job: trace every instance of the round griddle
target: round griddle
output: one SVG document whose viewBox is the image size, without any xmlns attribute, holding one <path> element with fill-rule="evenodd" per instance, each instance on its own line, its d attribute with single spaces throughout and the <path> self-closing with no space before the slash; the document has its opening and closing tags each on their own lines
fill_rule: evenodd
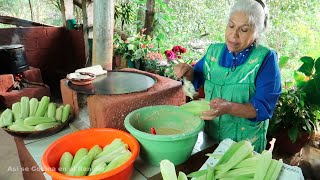
<svg viewBox="0 0 320 180">
<path fill-rule="evenodd" d="M 137 92 L 145 91 L 151 87 L 156 83 L 156 79 L 154 77 L 144 74 L 136 72 L 130 71 L 108 71 L 108 73 L 104 75 L 97 76 L 95 80 L 91 84 L 85 85 L 74 85 L 71 81 L 67 80 L 66 85 L 71 89 L 77 92 L 87 94 L 101 94 L 108 95 L 123 94 Z"/>
</svg>

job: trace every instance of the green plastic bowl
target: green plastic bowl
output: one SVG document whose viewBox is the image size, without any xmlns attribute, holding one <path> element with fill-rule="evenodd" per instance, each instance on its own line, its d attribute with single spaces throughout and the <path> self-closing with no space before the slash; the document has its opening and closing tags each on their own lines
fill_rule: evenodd
<svg viewBox="0 0 320 180">
<path fill-rule="evenodd" d="M 149 106 L 138 109 L 128 114 L 125 119 L 125 128 L 138 140 L 141 145 L 140 157 L 145 161 L 152 165 L 159 166 L 160 161 L 164 159 L 170 160 L 173 164 L 177 165 L 186 161 L 191 155 L 193 149 L 198 137 L 199 132 L 203 129 L 204 123 L 201 119 L 188 112 L 184 111 L 176 106 L 161 105 L 157 106 Z M 157 134 L 155 135 L 151 134 L 150 129 L 155 128 Z"/>
</svg>

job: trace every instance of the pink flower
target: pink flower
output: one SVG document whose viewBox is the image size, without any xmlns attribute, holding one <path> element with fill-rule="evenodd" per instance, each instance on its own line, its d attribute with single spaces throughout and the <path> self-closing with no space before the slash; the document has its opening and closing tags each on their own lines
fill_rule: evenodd
<svg viewBox="0 0 320 180">
<path fill-rule="evenodd" d="M 168 60 L 169 61 L 173 60 L 177 58 L 175 53 L 171 50 L 167 50 L 164 52 Z"/>
<path fill-rule="evenodd" d="M 153 44 L 149 44 L 148 47 L 150 48 L 154 48 Z"/>
</svg>

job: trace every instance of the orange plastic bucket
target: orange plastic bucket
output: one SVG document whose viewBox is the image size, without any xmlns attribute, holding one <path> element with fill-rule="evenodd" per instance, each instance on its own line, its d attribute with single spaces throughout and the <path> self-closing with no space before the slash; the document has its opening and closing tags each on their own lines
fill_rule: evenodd
<svg viewBox="0 0 320 180">
<path fill-rule="evenodd" d="M 126 132 L 120 130 L 108 128 L 92 128 L 94 129 L 81 130 L 62 137 L 51 144 L 46 150 L 42 157 L 42 165 L 45 172 L 52 177 L 53 180 L 98 180 L 102 179 L 107 180 L 129 180 L 134 168 L 133 165 L 135 160 L 139 154 L 140 148 L 138 141 L 130 134 Z M 62 174 L 58 172 L 59 164 L 59 160 L 63 153 L 67 151 L 74 155 L 77 151 L 79 149 L 83 147 L 88 149 L 96 145 L 103 147 L 106 145 L 111 143 L 115 138 L 120 138 L 125 143 L 129 145 L 129 149 L 132 153 L 132 156 L 126 163 L 115 169 L 105 173 L 92 176 L 69 176 Z"/>
</svg>

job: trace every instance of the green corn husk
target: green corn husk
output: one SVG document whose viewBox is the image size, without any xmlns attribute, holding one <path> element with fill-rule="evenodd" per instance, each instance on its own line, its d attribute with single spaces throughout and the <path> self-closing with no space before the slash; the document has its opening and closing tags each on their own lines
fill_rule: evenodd
<svg viewBox="0 0 320 180">
<path fill-rule="evenodd" d="M 44 123 L 38 124 L 33 128 L 37 131 L 42 131 L 47 129 L 52 128 L 59 125 L 61 123 L 57 122 L 50 122 L 48 123 Z"/>
<path fill-rule="evenodd" d="M 125 145 L 122 141 L 121 139 L 114 139 L 112 142 L 104 147 L 102 152 L 98 154 L 95 158 L 96 159 L 97 159 L 110 153 L 116 149 L 121 146 L 124 146 Z"/>
<path fill-rule="evenodd" d="M 118 156 L 109 163 L 104 172 L 106 172 L 114 169 L 120 166 L 129 160 L 132 155 L 132 153 L 128 150 L 126 150 L 126 152 Z"/>
<path fill-rule="evenodd" d="M 123 144 L 122 146 L 120 146 L 115 149 L 109 153 L 104 155 L 99 158 L 94 160 L 91 166 L 92 168 L 96 168 L 94 167 L 97 166 L 100 162 L 109 163 L 119 156 L 120 155 L 126 152 L 127 149 L 126 148 Z M 102 151 L 100 154 L 103 153 Z"/>
<path fill-rule="evenodd" d="M 80 148 L 76 153 L 72 162 L 72 166 L 71 164 L 72 167 L 77 163 L 85 156 L 88 154 L 88 149 L 84 148 Z"/>
<path fill-rule="evenodd" d="M 92 170 L 88 173 L 88 177 L 89 176 L 100 174 L 104 172 L 107 167 L 107 164 L 103 162 L 101 162 L 98 164 L 93 168 L 91 167 Z"/>
<path fill-rule="evenodd" d="M 29 111 L 30 107 L 29 102 L 29 97 L 24 96 L 20 98 L 22 99 L 20 101 L 21 105 L 20 103 L 21 109 L 21 118 L 24 119 L 28 117 L 29 117 Z"/>
<path fill-rule="evenodd" d="M 90 154 L 85 155 L 80 161 L 78 161 L 74 166 L 73 165 L 70 169 L 66 174 L 72 176 L 85 176 L 88 172 L 90 168 L 90 166 L 93 160 L 93 156 Z"/>
<path fill-rule="evenodd" d="M 7 108 L 5 111 L 4 110 L 0 116 L 0 127 L 2 127 L 9 126 L 13 124 L 13 114 L 11 110 Z"/>
<path fill-rule="evenodd" d="M 164 180 L 177 180 L 175 168 L 174 164 L 168 160 L 162 160 L 160 163 L 160 171 L 162 175 L 163 179 Z"/>
<path fill-rule="evenodd" d="M 30 110 L 29 115 L 30 116 L 35 116 L 39 103 L 38 99 L 34 98 L 31 98 L 29 102 L 30 109 L 28 110 Z"/>
<path fill-rule="evenodd" d="M 73 159 L 73 157 L 71 153 L 69 152 L 65 152 L 61 157 L 59 163 L 59 171 L 63 174 L 65 174 L 70 170 Z"/>
<path fill-rule="evenodd" d="M 14 122 L 15 121 L 19 119 L 23 119 L 21 117 L 21 103 L 19 102 L 15 102 L 17 103 L 12 104 L 12 110 L 14 118 Z"/>
<path fill-rule="evenodd" d="M 13 124 L 9 126 L 8 125 L 8 129 L 12 130 L 13 131 L 26 131 L 30 132 L 35 130 L 34 127 L 34 126 L 27 125 L 23 124 L 22 124 L 17 123 Z"/>
<path fill-rule="evenodd" d="M 93 146 L 89 151 L 88 154 L 92 154 L 94 158 L 99 154 L 102 152 L 102 148 L 98 145 Z"/>
<path fill-rule="evenodd" d="M 196 116 L 200 116 L 202 112 L 210 110 L 210 102 L 208 101 L 202 100 L 198 100 L 200 101 L 192 101 L 187 103 L 180 106 L 181 109 L 191 113 Z"/>
</svg>

